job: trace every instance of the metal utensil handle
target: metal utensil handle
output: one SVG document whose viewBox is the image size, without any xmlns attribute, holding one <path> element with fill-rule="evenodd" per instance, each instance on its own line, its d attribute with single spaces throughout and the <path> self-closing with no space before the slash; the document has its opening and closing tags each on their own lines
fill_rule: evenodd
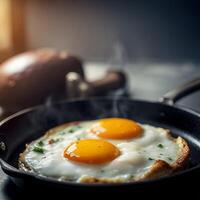
<svg viewBox="0 0 200 200">
<path fill-rule="evenodd" d="M 126 85 L 126 78 L 127 78 L 124 72 L 123 71 L 109 70 L 104 78 L 91 82 L 88 83 L 91 85 L 93 92 L 94 95 L 99 95 L 97 94 L 104 92 L 108 92 L 117 89 Z"/>
<path fill-rule="evenodd" d="M 180 86 L 179 86 L 176 88 L 166 93 L 160 100 L 162 102 L 166 104 L 172 105 L 174 104 L 180 99 L 198 90 L 200 90 L 200 78 L 197 78 L 193 80 Z"/>
</svg>

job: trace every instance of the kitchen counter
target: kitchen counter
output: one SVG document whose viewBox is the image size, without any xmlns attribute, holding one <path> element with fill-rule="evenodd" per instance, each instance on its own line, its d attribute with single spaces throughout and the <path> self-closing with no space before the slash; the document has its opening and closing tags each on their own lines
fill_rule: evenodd
<svg viewBox="0 0 200 200">
<path fill-rule="evenodd" d="M 171 89 L 188 81 L 199 76 L 200 76 L 200 66 L 189 63 L 181 64 L 154 64 L 137 63 L 133 64 L 128 64 L 122 68 L 127 72 L 129 83 L 129 89 L 131 98 L 143 99 L 148 100 L 155 101 L 164 94 Z M 13 184 L 4 173 L 0 169 L 0 200 L 21 199 L 19 200 L 27 199 L 27 197 L 23 198 L 24 192 L 22 191 Z M 109 65 L 105 63 L 93 63 L 91 62 L 86 64 L 86 74 L 89 80 L 93 80 L 102 76 L 109 67 Z M 178 106 L 185 106 L 193 109 L 200 112 L 200 92 L 197 92 L 181 100 L 178 104 Z"/>
</svg>

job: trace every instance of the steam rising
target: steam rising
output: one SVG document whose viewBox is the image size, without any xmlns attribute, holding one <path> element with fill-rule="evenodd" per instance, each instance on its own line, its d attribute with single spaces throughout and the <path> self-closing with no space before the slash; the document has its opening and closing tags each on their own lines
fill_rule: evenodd
<svg viewBox="0 0 200 200">
<path fill-rule="evenodd" d="M 111 93 L 110 96 L 112 99 L 112 105 L 109 109 L 103 105 L 100 105 L 99 102 L 94 101 L 92 104 L 92 107 L 95 112 L 98 113 L 97 118 L 114 117 L 122 117 L 126 118 L 128 109 L 127 103 L 125 103 L 128 91 L 128 87 L 126 84 L 124 88 L 122 88 L 118 89 L 118 90 Z M 109 60 L 110 69 L 119 70 L 125 72 L 126 72 L 126 67 L 128 59 L 128 58 L 125 47 L 119 42 L 117 42 L 117 43 L 113 45 L 113 47 L 110 59 Z"/>
<path fill-rule="evenodd" d="M 109 63 L 112 68 L 119 70 L 121 70 L 125 71 L 125 65 L 127 64 L 128 60 L 128 58 L 126 50 L 123 44 L 119 42 L 115 42 L 117 43 L 113 45 L 113 47 L 110 59 L 109 58 Z"/>
<path fill-rule="evenodd" d="M 116 42 L 115 46 L 114 44 L 113 47 L 113 53 L 110 60 L 110 64 L 113 68 L 124 72 L 125 74 L 126 70 L 126 66 L 128 61 L 128 58 L 126 50 L 124 45 L 120 42 Z M 113 93 L 112 98 L 113 96 L 113 102 L 112 115 L 116 117 L 121 115 L 124 117 L 126 117 L 126 112 L 125 114 L 124 109 L 119 109 L 124 106 L 119 107 L 119 100 L 123 98 L 123 97 L 127 95 L 128 87 L 126 84 L 125 87 L 119 89 Z"/>
</svg>

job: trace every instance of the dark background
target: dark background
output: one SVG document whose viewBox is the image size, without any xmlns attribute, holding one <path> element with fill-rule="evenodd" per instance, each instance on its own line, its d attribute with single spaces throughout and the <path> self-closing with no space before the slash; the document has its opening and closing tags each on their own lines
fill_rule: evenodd
<svg viewBox="0 0 200 200">
<path fill-rule="evenodd" d="M 27 0 L 26 5 L 26 17 L 27 45 L 29 49 L 48 46 L 60 49 L 65 49 L 81 56 L 87 60 L 94 61 L 107 61 L 113 53 L 113 48 L 119 46 L 125 49 L 127 60 L 137 62 L 145 61 L 146 62 L 199 62 L 200 58 L 199 54 L 200 40 L 199 41 L 200 29 L 199 23 L 200 19 L 200 6 L 199 1 L 171 0 L 151 0 L 147 1 L 141 0 L 111 0 L 107 1 L 93 0 L 63 0 L 51 1 Z"/>
</svg>

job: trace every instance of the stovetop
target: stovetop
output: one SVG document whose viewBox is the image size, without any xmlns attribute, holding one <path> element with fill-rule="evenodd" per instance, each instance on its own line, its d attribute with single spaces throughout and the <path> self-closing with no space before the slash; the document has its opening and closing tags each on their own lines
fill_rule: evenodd
<svg viewBox="0 0 200 200">
<path fill-rule="evenodd" d="M 129 86 L 130 96 L 133 98 L 155 101 L 165 93 L 176 86 L 177 86 L 194 78 L 200 76 L 200 66 L 189 63 L 179 64 L 154 64 L 136 63 L 134 64 L 128 64 L 122 69 L 128 72 Z M 25 192 L 15 186 L 9 178 L 0 170 L 0 200 L 5 200 L 18 199 L 22 200 L 28 198 L 23 194 Z M 90 80 L 92 80 L 102 76 L 109 67 L 109 65 L 105 63 L 97 63 L 91 62 L 86 64 L 86 74 Z M 177 105 L 180 106 L 184 106 L 195 110 L 200 113 L 200 92 L 197 92 L 179 101 Z"/>
</svg>

